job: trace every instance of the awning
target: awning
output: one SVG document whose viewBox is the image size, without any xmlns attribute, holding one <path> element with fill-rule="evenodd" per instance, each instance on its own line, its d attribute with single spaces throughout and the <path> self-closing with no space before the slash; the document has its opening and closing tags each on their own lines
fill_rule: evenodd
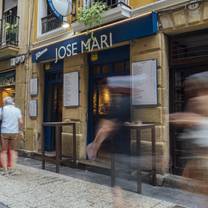
<svg viewBox="0 0 208 208">
<path fill-rule="evenodd" d="M 114 24 L 104 27 L 93 32 L 93 37 L 91 37 L 91 34 L 85 35 L 87 34 L 82 34 L 78 36 L 75 36 L 69 39 L 52 44 L 32 51 L 32 59 L 33 63 L 36 62 L 44 62 L 48 60 L 55 60 L 55 62 L 61 59 L 82 53 L 87 52 L 91 52 L 95 50 L 102 50 L 108 48 L 110 48 L 116 44 L 123 42 L 148 36 L 152 35 L 157 33 L 158 27 L 157 14 L 154 12 L 148 15 L 123 21 L 117 24 Z"/>
</svg>

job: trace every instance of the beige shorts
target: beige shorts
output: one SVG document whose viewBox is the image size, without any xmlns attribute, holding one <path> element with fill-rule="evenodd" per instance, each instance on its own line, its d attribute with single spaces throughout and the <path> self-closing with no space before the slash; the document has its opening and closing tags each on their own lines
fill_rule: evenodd
<svg viewBox="0 0 208 208">
<path fill-rule="evenodd" d="M 1 136 L 2 139 L 8 140 L 12 140 L 17 139 L 18 135 L 20 134 L 17 133 L 2 133 Z"/>
</svg>

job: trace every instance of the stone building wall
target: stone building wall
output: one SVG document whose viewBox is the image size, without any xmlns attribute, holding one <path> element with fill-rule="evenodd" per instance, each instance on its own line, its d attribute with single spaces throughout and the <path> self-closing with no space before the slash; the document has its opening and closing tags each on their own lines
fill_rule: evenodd
<svg viewBox="0 0 208 208">
<path fill-rule="evenodd" d="M 64 60 L 64 73 L 72 72 L 77 71 L 79 72 L 80 80 L 80 105 L 77 107 L 63 107 L 63 121 L 76 121 L 77 144 L 77 154 L 78 158 L 84 158 L 86 157 L 86 153 L 85 151 L 86 147 L 87 129 L 87 123 L 88 101 L 88 67 L 86 55 L 85 54 L 83 55 L 79 55 L 68 58 Z M 65 127 L 63 133 L 62 132 L 63 141 L 62 148 L 63 146 L 63 151 L 64 155 L 71 155 L 72 153 L 72 128 L 68 127 Z"/>
<path fill-rule="evenodd" d="M 27 92 L 28 72 L 30 71 L 29 66 L 30 68 L 29 58 L 26 57 L 25 62 L 21 64 L 17 64 L 16 66 L 11 66 L 10 64 L 10 60 L 6 56 L 4 61 L 0 61 L 0 71 L 4 71 L 15 70 L 16 74 L 15 93 L 15 101 L 16 105 L 20 108 L 22 112 L 24 117 L 25 129 L 26 131 L 27 121 L 26 119 L 27 115 Z M 19 0 L 18 3 L 17 15 L 19 16 L 19 39 L 18 46 L 17 48 L 13 47 L 9 47 L 7 48 L 1 49 L 2 56 L 8 54 L 12 54 L 17 56 L 20 55 L 24 54 L 28 54 L 29 44 L 29 31 L 31 15 L 31 5 L 29 1 L 27 0 Z M 25 138 L 24 137 L 23 141 L 19 141 L 18 147 L 21 148 L 26 148 L 27 150 L 27 144 L 25 147 Z M 2 10 L 3 2 L 4 1 L 0 0 L 0 16 L 2 16 Z"/>
<path fill-rule="evenodd" d="M 204 1 L 199 4 L 199 7 L 193 10 L 188 9 L 184 6 L 174 9 L 168 8 L 171 10 L 169 11 L 163 12 L 159 12 L 159 20 L 160 30 L 166 34 L 176 34 L 183 33 L 191 31 L 195 31 L 208 28 L 208 1 Z"/>
<path fill-rule="evenodd" d="M 158 35 L 143 38 L 132 42 L 131 53 L 131 61 L 134 62 L 146 60 L 151 59 L 157 59 L 157 76 L 158 84 L 157 88 L 158 92 L 158 105 L 151 107 L 132 107 L 132 121 L 140 120 L 143 122 L 150 122 L 156 124 L 156 141 L 157 163 L 157 168 L 159 172 L 164 172 L 168 169 L 169 151 L 169 147 L 168 124 L 166 121 L 168 110 L 168 85 L 169 87 L 168 80 L 168 74 L 167 55 L 167 50 L 165 47 L 165 37 L 162 33 L 156 34 Z M 150 133 L 147 131 L 143 131 L 142 138 L 142 149 L 144 154 L 150 155 Z"/>
</svg>

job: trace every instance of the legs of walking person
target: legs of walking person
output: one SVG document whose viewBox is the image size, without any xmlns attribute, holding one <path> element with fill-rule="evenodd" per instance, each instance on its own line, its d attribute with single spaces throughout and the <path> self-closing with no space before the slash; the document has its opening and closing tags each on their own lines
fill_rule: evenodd
<svg viewBox="0 0 208 208">
<path fill-rule="evenodd" d="M 10 153 L 11 157 L 10 167 L 11 169 L 15 169 L 16 165 L 17 156 L 16 147 L 16 137 L 11 139 L 9 141 L 8 139 L 8 144 L 10 148 L 10 152 L 12 153 Z"/>
<path fill-rule="evenodd" d="M 98 131 L 95 137 L 95 138 L 92 143 L 90 143 L 87 147 L 87 154 L 89 159 L 94 160 L 96 159 L 97 153 L 100 148 L 101 145 L 108 136 L 116 129 L 116 125 L 114 121 L 108 120 L 104 120 L 100 123 Z"/>
<path fill-rule="evenodd" d="M 3 171 L 7 171 L 7 163 L 8 159 L 7 157 L 8 143 L 8 139 L 2 136 L 1 140 L 2 146 L 2 150 L 0 154 L 1 161 L 3 169 L 5 170 Z"/>
<path fill-rule="evenodd" d="M 116 186 L 117 187 L 114 187 L 112 191 L 113 191 L 113 208 L 123 208 L 127 207 L 126 205 L 123 197 L 122 190 L 120 187 Z"/>
</svg>

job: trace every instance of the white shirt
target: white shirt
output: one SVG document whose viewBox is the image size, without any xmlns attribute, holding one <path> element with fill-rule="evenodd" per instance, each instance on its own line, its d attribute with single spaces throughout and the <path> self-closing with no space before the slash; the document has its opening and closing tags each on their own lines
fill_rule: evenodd
<svg viewBox="0 0 208 208">
<path fill-rule="evenodd" d="M 1 133 L 19 133 L 19 119 L 23 118 L 22 117 L 21 110 L 13 105 L 7 105 L 3 107 L 3 112 L 1 108 L 0 113 L 0 117 L 2 120 L 1 129 Z"/>
</svg>

